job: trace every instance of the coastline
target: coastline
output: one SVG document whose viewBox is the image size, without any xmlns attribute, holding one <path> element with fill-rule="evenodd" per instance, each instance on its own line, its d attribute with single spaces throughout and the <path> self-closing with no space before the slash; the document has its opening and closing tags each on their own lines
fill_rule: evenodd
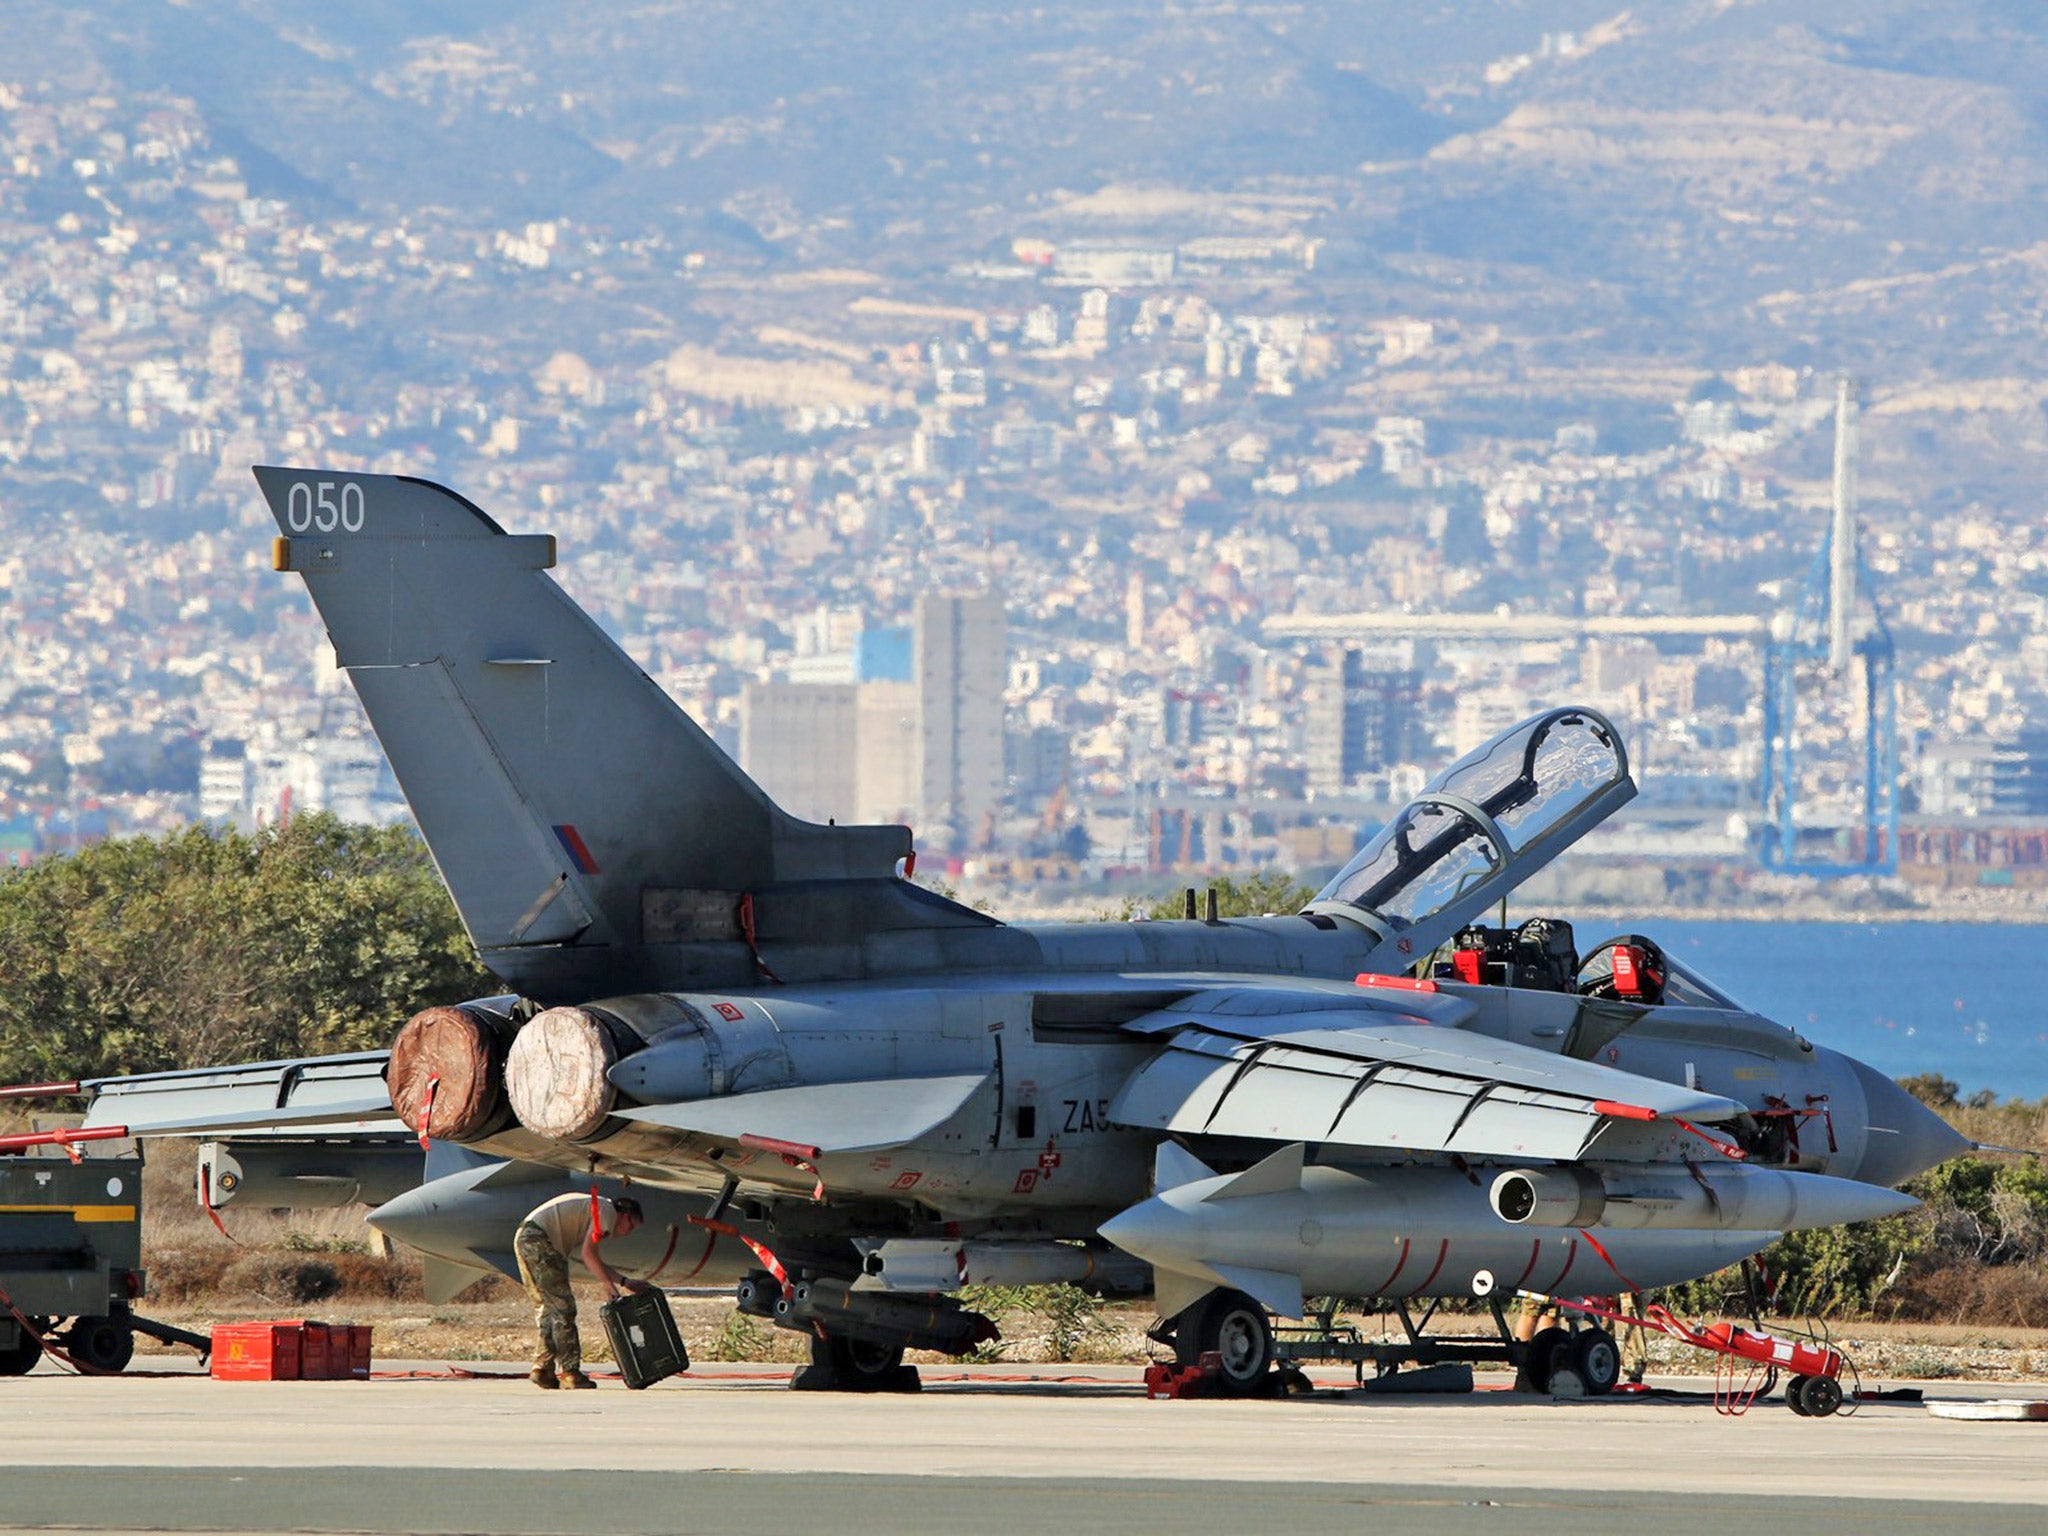
<svg viewBox="0 0 2048 1536">
<path fill-rule="evenodd" d="M 1744 902 L 1596 902 L 1525 900 L 1510 904 L 1510 918 L 1516 920 L 1538 914 L 1565 919 L 1576 927 L 1628 929 L 1655 922 L 1800 923 L 1859 925 L 1962 924 L 1990 927 L 2048 927 L 2048 902 L 2002 898 L 1993 901 L 1955 900 L 1906 905 L 1887 900 L 1864 905 L 1838 900 L 1803 899 Z M 1099 891 L 1086 894 L 1065 892 L 1050 900 L 1042 891 L 962 887 L 960 895 L 1005 922 L 1104 922 L 1121 917 L 1127 893 Z M 1176 893 L 1165 889 L 1149 897 L 1161 920 L 1179 915 L 1170 908 Z M 1201 889 L 1203 876 L 1186 876 L 1181 881 Z"/>
</svg>

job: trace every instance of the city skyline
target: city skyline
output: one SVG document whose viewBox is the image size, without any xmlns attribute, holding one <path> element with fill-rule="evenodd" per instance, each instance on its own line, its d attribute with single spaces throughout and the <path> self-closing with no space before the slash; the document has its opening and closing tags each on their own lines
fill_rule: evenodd
<svg viewBox="0 0 2048 1536">
<path fill-rule="evenodd" d="M 1608 299 L 1590 278 L 1555 310 L 1529 264 L 1482 264 L 1508 285 L 1489 301 L 1440 252 L 1371 245 L 1335 187 L 1398 171 L 1331 171 L 1293 201 L 1249 170 L 1176 192 L 1106 180 L 1092 192 L 1022 193 L 956 232 L 862 233 L 861 265 L 836 264 L 829 217 L 753 246 L 665 216 L 551 212 L 493 193 L 462 205 L 348 206 L 284 182 L 206 94 L 0 74 L 0 726 L 0 855 L 19 862 L 104 833 L 164 830 L 223 807 L 252 822 L 292 804 L 401 815 L 352 700 L 320 662 L 305 604 L 267 571 L 251 462 L 310 462 L 418 474 L 450 485 L 511 527 L 559 536 L 563 582 L 734 757 L 745 760 L 749 691 L 846 689 L 799 801 L 851 755 L 851 816 L 913 816 L 934 855 L 1006 864 L 1017 881 L 1071 881 L 1117 869 L 1328 867 L 1402 794 L 1502 723 L 1567 698 L 1612 712 L 1627 734 L 1646 789 L 1633 836 L 1672 859 L 1752 860 L 1761 813 L 1762 644 L 1825 539 L 1834 380 L 1851 370 L 1865 386 L 1862 548 L 1898 644 L 1902 783 L 1909 822 L 1972 823 L 1996 845 L 1961 864 L 1970 881 L 2022 848 L 2040 754 L 2030 727 L 2048 690 L 2048 548 L 2035 497 L 2010 471 L 2036 462 L 2028 389 L 1987 347 L 2025 348 L 2031 309 L 1986 330 L 1959 297 L 2032 271 L 2023 255 L 1911 280 L 1968 342 L 1936 347 L 1890 312 L 1738 305 L 1744 323 L 1655 339 L 1606 320 L 1554 337 Z M 1623 37 L 1561 32 L 1464 74 L 1419 165 L 1457 166 L 1563 99 L 1609 101 L 1690 32 L 1659 16 Z M 847 660 L 850 636 L 912 633 L 929 594 L 996 592 L 1009 613 L 999 724 L 920 726 L 944 711 L 894 663 Z M 1801 810 L 1822 827 L 1854 818 L 1855 708 L 1838 704 L 1805 724 Z M 1843 276 L 1848 249 L 1815 225 L 1799 246 Z M 1788 206 L 1763 184 L 1725 188 L 1735 211 Z M 923 750 L 981 754 L 965 778 Z M 966 172 L 929 193 L 936 210 L 972 181 Z M 1915 849 L 1978 847 L 1946 829 Z M 1870 123 L 1907 106 L 1871 95 Z M 1834 91 L 1836 66 L 1797 64 Z"/>
</svg>

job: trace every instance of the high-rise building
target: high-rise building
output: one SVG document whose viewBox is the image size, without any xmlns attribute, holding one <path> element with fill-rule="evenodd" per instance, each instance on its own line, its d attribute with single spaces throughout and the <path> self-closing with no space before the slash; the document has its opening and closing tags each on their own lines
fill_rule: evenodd
<svg viewBox="0 0 2048 1536">
<path fill-rule="evenodd" d="M 282 736 L 265 731 L 263 740 L 243 746 L 246 775 L 246 810 L 257 824 L 266 824 L 300 814 L 327 811 L 349 822 L 389 824 L 408 814 L 396 794 L 383 753 L 365 734 L 323 732 L 318 735 Z M 231 758 L 208 758 L 202 761 L 202 813 L 210 805 L 217 814 L 214 819 L 240 819 L 225 809 L 225 797 L 232 778 Z M 212 776 L 211 797 L 207 794 L 209 766 Z"/>
<path fill-rule="evenodd" d="M 1008 774 L 1011 787 L 1022 799 L 1036 801 L 1055 794 L 1068 782 L 1071 766 L 1071 749 L 1068 735 L 1056 726 L 1039 724 L 1010 737 L 1007 744 Z"/>
<path fill-rule="evenodd" d="M 241 816 L 247 809 L 250 767 L 246 745 L 239 739 L 215 738 L 207 743 L 200 767 L 200 815 L 202 820 L 211 823 L 225 822 Z"/>
<path fill-rule="evenodd" d="M 957 852 L 977 844 L 1002 808 L 1005 786 L 1004 690 L 1007 673 L 1007 621 L 1000 597 L 934 597 L 922 599 L 910 631 L 866 631 L 842 657 L 847 680 L 827 681 L 819 670 L 790 663 L 790 677 L 748 682 L 741 695 L 740 764 L 780 806 L 803 819 L 893 823 L 907 820 L 937 848 Z"/>
<path fill-rule="evenodd" d="M 777 681 L 747 683 L 742 691 L 740 765 L 785 811 L 808 820 L 854 820 L 856 786 L 848 769 L 858 754 L 858 689 L 855 684 Z"/>
<path fill-rule="evenodd" d="M 899 824 L 914 817 L 918 804 L 921 760 L 918 726 L 918 687 L 913 680 L 880 679 L 859 684 L 856 703 L 856 814 L 861 822 Z"/>
<path fill-rule="evenodd" d="M 1920 813 L 1936 817 L 2008 816 L 2037 819 L 2048 815 L 2048 731 L 2035 730 L 1989 740 L 1938 744 L 1922 751 L 1915 779 Z"/>
<path fill-rule="evenodd" d="M 1308 696 L 1304 743 L 1310 789 L 1323 793 L 1341 793 L 1359 777 L 1412 759 L 1420 753 L 1419 720 L 1420 673 L 1412 669 L 1375 670 L 1358 650 L 1347 650 L 1325 679 L 1311 686 Z"/>
<path fill-rule="evenodd" d="M 986 594 L 971 596 L 927 595 L 918 602 L 914 644 L 921 760 L 918 803 L 920 829 L 927 828 L 948 852 L 980 846 L 1002 807 L 1004 788 L 1004 690 L 1007 673 L 1007 619 L 1001 596 Z"/>
</svg>

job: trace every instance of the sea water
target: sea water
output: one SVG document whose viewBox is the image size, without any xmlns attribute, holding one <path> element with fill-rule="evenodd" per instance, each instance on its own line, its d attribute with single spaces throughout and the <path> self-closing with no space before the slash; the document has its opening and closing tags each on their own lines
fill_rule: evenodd
<svg viewBox="0 0 2048 1536">
<path fill-rule="evenodd" d="M 1845 923 L 1740 921 L 1645 921 L 1641 929 L 1675 958 L 1745 1006 L 1822 1044 L 1855 1056 L 1892 1078 L 1933 1071 L 1957 1083 L 1964 1096 L 1987 1088 L 2002 1098 L 2048 1096 L 2048 980 L 2037 967 L 2048 946 L 2048 927 L 1965 923 Z M 1609 936 L 1588 926 L 1576 935 L 1583 948 Z"/>
</svg>

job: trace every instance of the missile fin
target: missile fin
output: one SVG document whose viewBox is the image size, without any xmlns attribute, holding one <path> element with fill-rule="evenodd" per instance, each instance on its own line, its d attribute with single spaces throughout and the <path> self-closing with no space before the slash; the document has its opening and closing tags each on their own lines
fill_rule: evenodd
<svg viewBox="0 0 2048 1536">
<path fill-rule="evenodd" d="M 1215 1280 L 1155 1266 L 1154 1275 L 1155 1304 L 1159 1318 L 1168 1319 L 1178 1317 L 1218 1287 Z"/>
<path fill-rule="evenodd" d="M 426 1255 L 423 1268 L 423 1289 L 427 1301 L 433 1305 L 448 1302 L 472 1285 L 493 1272 L 492 1267 L 481 1261 L 474 1267 L 432 1255 Z"/>
<path fill-rule="evenodd" d="M 1204 1202 L 1209 1202 L 1296 1191 L 1302 1187 L 1305 1144 L 1295 1143 L 1282 1148 L 1204 1197 Z"/>
<path fill-rule="evenodd" d="M 1175 1142 L 1168 1140 L 1160 1143 L 1155 1155 L 1154 1192 L 1158 1193 L 1190 1183 L 1216 1177 L 1215 1171 Z"/>
<path fill-rule="evenodd" d="M 431 1136 L 426 1142 L 424 1168 L 421 1184 L 431 1183 L 441 1178 L 491 1165 L 498 1160 L 458 1143 Z"/>
<path fill-rule="evenodd" d="M 1301 1317 L 1306 1313 L 1300 1275 L 1235 1266 L 1209 1265 L 1211 1269 L 1228 1285 L 1247 1294 L 1269 1311 L 1281 1316 Z"/>
</svg>

